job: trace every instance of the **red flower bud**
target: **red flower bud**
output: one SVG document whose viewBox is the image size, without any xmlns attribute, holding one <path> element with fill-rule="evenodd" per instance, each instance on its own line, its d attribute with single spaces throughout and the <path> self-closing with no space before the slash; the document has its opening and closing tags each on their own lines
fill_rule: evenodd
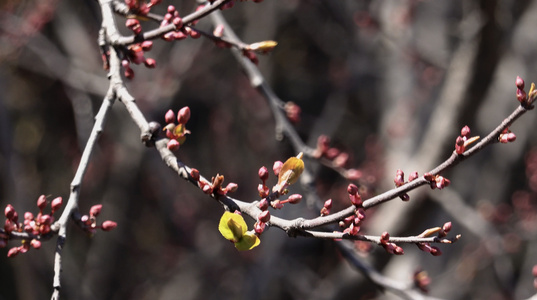
<svg viewBox="0 0 537 300">
<path fill-rule="evenodd" d="M 11 248 L 8 252 L 7 257 L 14 257 L 20 252 L 18 247 L 15 247 Z"/>
<path fill-rule="evenodd" d="M 302 199 L 302 195 L 298 194 L 294 194 L 288 197 L 287 201 L 292 204 L 296 204 L 300 202 Z"/>
<path fill-rule="evenodd" d="M 167 148 L 171 151 L 175 151 L 179 149 L 180 147 L 180 143 L 175 139 L 171 139 L 167 144 Z"/>
<path fill-rule="evenodd" d="M 40 211 L 41 211 L 45 208 L 47 203 L 46 198 L 46 196 L 45 195 L 41 195 L 38 199 L 37 201 L 37 205 Z"/>
<path fill-rule="evenodd" d="M 154 59 L 150 58 L 146 58 L 144 61 L 144 65 L 148 68 L 155 68 L 156 66 L 156 61 Z"/>
<path fill-rule="evenodd" d="M 269 176 L 268 169 L 264 166 L 259 169 L 258 174 L 259 178 L 264 182 L 268 179 Z"/>
<path fill-rule="evenodd" d="M 470 130 L 469 126 L 465 125 L 467 126 L 464 126 L 461 130 L 461 136 L 464 137 L 468 138 L 470 134 Z"/>
<path fill-rule="evenodd" d="M 13 220 L 14 217 L 16 212 L 14 208 L 11 204 L 8 204 L 5 209 L 5 215 L 7 219 L 12 220 Z"/>
<path fill-rule="evenodd" d="M 190 172 L 190 176 L 196 181 L 199 181 L 200 177 L 200 174 L 198 170 L 194 168 L 192 168 Z"/>
<path fill-rule="evenodd" d="M 262 212 L 258 215 L 258 219 L 259 221 L 264 223 L 269 222 L 270 218 L 270 212 L 267 210 L 266 210 Z"/>
<path fill-rule="evenodd" d="M 24 217 L 25 221 L 28 220 L 32 220 L 34 219 L 34 215 L 30 212 L 25 212 Z"/>
<path fill-rule="evenodd" d="M 332 208 L 332 199 L 329 199 L 325 201 L 324 206 L 325 208 L 330 209 Z"/>
<path fill-rule="evenodd" d="M 153 42 L 151 41 L 143 41 L 141 44 L 141 46 L 142 50 L 146 52 L 151 50 L 153 45 Z"/>
<path fill-rule="evenodd" d="M 102 223 L 101 228 L 104 231 L 108 231 L 112 230 L 117 227 L 117 223 L 113 221 L 109 221 L 109 220 Z"/>
<path fill-rule="evenodd" d="M 381 243 L 385 243 L 389 241 L 390 236 L 388 232 L 383 232 L 380 239 L 381 239 Z"/>
<path fill-rule="evenodd" d="M 525 91 L 522 89 L 518 88 L 516 92 L 516 96 L 518 101 L 522 103 L 525 103 L 527 99 L 527 95 Z"/>
<path fill-rule="evenodd" d="M 404 183 L 404 172 L 402 170 L 398 169 L 396 172 L 396 177 L 395 175 L 394 182 L 396 187 L 402 186 Z"/>
<path fill-rule="evenodd" d="M 519 76 L 517 76 L 516 79 L 515 83 L 517 88 L 520 89 L 524 89 L 525 83 L 523 79 Z"/>
<path fill-rule="evenodd" d="M 57 197 L 51 201 L 51 213 L 53 213 L 58 210 L 61 206 L 63 201 L 62 202 L 62 197 Z"/>
<path fill-rule="evenodd" d="M 98 205 L 94 205 L 90 208 L 90 212 L 89 212 L 91 217 L 97 217 L 100 213 L 102 209 L 102 204 L 96 204 Z"/>
<path fill-rule="evenodd" d="M 39 249 L 41 246 L 41 242 L 39 240 L 33 239 L 32 239 L 30 243 L 31 246 L 35 249 Z"/>
<path fill-rule="evenodd" d="M 173 123 L 175 120 L 175 114 L 171 109 L 167 111 L 165 115 L 165 119 L 166 123 Z"/>
<path fill-rule="evenodd" d="M 228 183 L 225 189 L 228 192 L 232 192 L 232 193 L 236 191 L 238 189 L 238 185 L 235 183 Z"/>
<path fill-rule="evenodd" d="M 408 181 L 410 182 L 418 178 L 419 176 L 417 171 L 412 172 L 409 176 Z"/>
<path fill-rule="evenodd" d="M 350 195 L 354 195 L 358 193 L 358 187 L 354 184 L 349 184 L 347 190 L 347 191 Z"/>
<path fill-rule="evenodd" d="M 273 171 L 276 176 L 278 176 L 280 172 L 283 165 L 283 162 L 279 161 L 275 161 L 273 167 Z"/>
<path fill-rule="evenodd" d="M 446 222 L 443 226 L 442 228 L 445 233 L 446 231 L 446 233 L 450 231 L 452 227 L 452 223 L 450 222 Z"/>
<path fill-rule="evenodd" d="M 179 124 L 186 124 L 190 118 L 191 115 L 190 108 L 187 106 L 179 110 L 177 120 Z"/>
</svg>

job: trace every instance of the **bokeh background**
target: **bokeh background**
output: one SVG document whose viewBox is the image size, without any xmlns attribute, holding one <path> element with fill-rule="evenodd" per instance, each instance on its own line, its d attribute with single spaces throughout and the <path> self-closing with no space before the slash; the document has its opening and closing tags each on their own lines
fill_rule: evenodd
<svg viewBox="0 0 537 300">
<path fill-rule="evenodd" d="M 518 74 L 529 82 L 536 81 L 537 1 L 526 0 L 374 1 L 329 1 L 267 0 L 261 3 L 237 2 L 234 8 L 223 12 L 231 26 L 246 43 L 275 39 L 279 43 L 272 53 L 260 57 L 260 70 L 280 98 L 300 105 L 303 114 L 295 129 L 312 148 L 320 134 L 330 135 L 333 146 L 351 155 L 347 167 L 362 170 L 360 182 L 372 195 L 392 188 L 396 169 L 424 174 L 449 156 L 462 126 L 469 125 L 475 135 L 485 136 L 517 106 L 515 80 Z M 80 209 L 86 213 L 93 204 L 103 203 L 101 220 L 112 219 L 120 224 L 114 231 L 89 237 L 74 225 L 70 225 L 64 255 L 62 298 L 73 299 L 398 299 L 394 294 L 381 291 L 343 259 L 333 242 L 303 238 L 289 239 L 282 230 L 272 229 L 263 234 L 260 247 L 240 254 L 216 230 L 222 207 L 168 169 L 155 151 L 140 144 L 139 132 L 121 104 L 116 102 L 82 185 Z M 537 262 L 537 115 L 530 111 L 511 128 L 517 135 L 516 143 L 494 145 L 444 174 L 453 184 L 442 192 L 425 188 L 411 192 L 409 203 L 396 200 L 370 211 L 361 232 L 369 234 L 417 235 L 427 228 L 453 221 L 453 232 L 463 234 L 459 243 L 441 247 L 443 255 L 435 258 L 411 245 L 402 245 L 406 255 L 394 257 L 379 247 L 356 244 L 361 258 L 390 278 L 411 284 L 416 270 L 425 270 L 431 279 L 428 296 L 446 299 L 525 299 L 535 294 L 531 269 Z M 10 203 L 20 212 L 37 210 L 35 203 L 40 194 L 68 197 L 69 185 L 108 84 L 96 42 L 101 19 L 97 1 L 5 0 L 0 3 L 0 206 Z M 182 161 L 209 177 L 219 173 L 240 186 L 233 197 L 247 201 L 257 200 L 258 169 L 297 154 L 287 141 L 275 141 L 274 120 L 265 99 L 252 88 L 231 53 L 202 38 L 173 42 L 156 41 L 148 56 L 157 60 L 157 69 L 135 68 L 136 77 L 127 84 L 148 120 L 163 122 L 165 111 L 189 105 L 193 113 L 188 125 L 192 133 L 177 154 Z M 7 260 L 7 250 L 20 242 L 14 241 L 0 251 L 0 299 L 47 299 L 52 291 L 54 239 L 38 250 Z M 347 205 L 346 181 L 335 172 L 309 159 L 305 162 L 316 174 L 315 182 L 321 199 L 334 198 L 334 210 Z M 305 201 L 276 213 L 289 218 L 319 214 Z M 168 4 L 174 4 L 182 15 L 195 10 L 196 1 L 166 1 L 153 11 L 163 13 Z M 196 27 L 210 32 L 213 28 L 209 21 L 201 21 Z M 298 185 L 291 192 L 301 192 Z"/>
</svg>

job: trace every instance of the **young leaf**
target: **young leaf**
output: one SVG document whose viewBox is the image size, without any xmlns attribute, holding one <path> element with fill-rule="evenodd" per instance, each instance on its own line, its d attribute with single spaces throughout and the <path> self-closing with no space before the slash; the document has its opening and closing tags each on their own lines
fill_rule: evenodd
<svg viewBox="0 0 537 300">
<path fill-rule="evenodd" d="M 220 219 L 219 228 L 220 233 L 227 239 L 235 243 L 239 241 L 247 230 L 247 225 L 242 216 L 238 214 L 233 213 L 226 211 Z"/>
<path fill-rule="evenodd" d="M 240 251 L 250 250 L 252 249 L 260 244 L 260 240 L 258 236 L 250 232 L 246 232 L 239 241 L 235 243 L 235 247 Z"/>
<path fill-rule="evenodd" d="M 278 186 L 281 186 L 286 183 L 290 185 L 296 182 L 304 169 L 304 163 L 302 159 L 303 153 L 301 152 L 296 157 L 292 157 L 287 160 L 283 165 L 279 173 L 278 182 Z"/>
</svg>

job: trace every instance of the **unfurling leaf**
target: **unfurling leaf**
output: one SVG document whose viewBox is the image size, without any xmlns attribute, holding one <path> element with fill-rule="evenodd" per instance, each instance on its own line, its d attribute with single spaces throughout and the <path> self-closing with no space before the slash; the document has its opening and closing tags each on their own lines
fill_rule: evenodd
<svg viewBox="0 0 537 300">
<path fill-rule="evenodd" d="M 278 180 L 278 186 L 282 186 L 284 183 L 289 185 L 295 183 L 298 179 L 304 169 L 304 163 L 302 159 L 303 153 L 301 152 L 296 157 L 292 157 L 287 160 L 283 165 L 279 173 Z"/>
<path fill-rule="evenodd" d="M 258 236 L 251 232 L 246 232 L 239 241 L 235 243 L 235 247 L 240 251 L 250 250 L 259 245 L 260 244 L 260 240 Z"/>
<path fill-rule="evenodd" d="M 220 233 L 227 239 L 234 243 L 236 248 L 240 251 L 250 250 L 260 244 L 260 240 L 258 236 L 251 232 L 247 232 L 247 225 L 242 216 L 238 214 L 233 213 L 226 211 L 220 219 L 219 228 Z"/>
<path fill-rule="evenodd" d="M 247 229 L 247 225 L 242 216 L 238 214 L 233 213 L 226 211 L 220 219 L 219 228 L 220 233 L 227 239 L 235 243 L 239 241 L 246 231 Z"/>
</svg>

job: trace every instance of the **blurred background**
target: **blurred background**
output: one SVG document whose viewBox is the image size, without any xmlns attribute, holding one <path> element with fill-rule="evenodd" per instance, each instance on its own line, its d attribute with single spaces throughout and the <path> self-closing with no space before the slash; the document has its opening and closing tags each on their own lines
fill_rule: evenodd
<svg viewBox="0 0 537 300">
<path fill-rule="evenodd" d="M 259 68 L 278 96 L 301 106 L 301 120 L 295 127 L 306 143 L 314 148 L 319 134 L 330 135 L 332 146 L 351 155 L 346 167 L 361 170 L 360 184 L 370 196 L 392 188 L 395 170 L 427 172 L 447 158 L 454 149 L 454 142 L 464 124 L 470 126 L 473 135 L 485 136 L 517 107 L 515 79 L 518 74 L 529 83 L 537 80 L 536 55 L 537 0 L 355 1 L 268 0 L 261 3 L 241 2 L 222 13 L 242 40 L 249 43 L 272 39 L 279 43 L 272 53 L 260 57 Z M 140 133 L 120 102 L 115 104 L 83 182 L 80 210 L 86 213 L 93 204 L 104 204 L 100 220 L 115 220 L 119 225 L 114 231 L 90 236 L 71 224 L 64 253 L 62 298 L 73 299 L 399 299 L 393 293 L 383 293 L 344 259 L 332 241 L 287 237 L 283 231 L 273 228 L 263 234 L 259 248 L 239 253 L 217 230 L 222 207 L 166 167 L 155 150 L 144 148 L 139 139 Z M 388 230 L 392 236 L 417 235 L 425 229 L 453 221 L 452 233 L 463 234 L 459 243 L 439 246 L 444 254 L 436 258 L 412 245 L 403 245 L 405 256 L 392 256 L 376 245 L 355 244 L 361 259 L 390 278 L 411 284 L 416 271 L 426 271 L 431 280 L 428 296 L 446 299 L 525 299 L 535 294 L 532 266 L 537 264 L 537 115 L 530 111 L 510 128 L 517 136 L 516 143 L 493 145 L 445 174 L 452 186 L 439 192 L 425 187 L 410 193 L 410 202 L 395 200 L 369 211 L 361 233 L 376 235 Z M 101 18 L 97 1 L 2 0 L 0 10 L 0 207 L 12 204 L 20 214 L 37 211 L 35 202 L 40 194 L 68 198 L 70 185 L 97 110 L 109 86 L 96 42 Z M 217 48 L 209 39 L 189 39 L 171 43 L 157 40 L 147 56 L 156 59 L 157 69 L 134 66 L 135 78 L 127 83 L 147 119 L 163 123 L 166 110 L 190 106 L 192 113 L 188 126 L 192 133 L 176 155 L 207 178 L 220 173 L 240 187 L 232 197 L 247 201 L 257 200 L 258 169 L 297 154 L 287 141 L 275 141 L 274 120 L 266 101 L 250 84 L 229 50 Z M 42 248 L 7 260 L 7 250 L 21 242 L 13 241 L 0 251 L 0 299 L 46 299 L 52 294 L 54 239 L 44 243 Z M 349 182 L 331 170 L 307 159 L 305 164 L 313 169 L 319 197 L 334 200 L 333 212 L 348 205 L 346 187 Z M 318 212 L 304 202 L 273 213 L 288 218 L 317 216 Z M 196 9 L 196 1 L 166 1 L 152 11 L 163 14 L 168 4 L 174 4 L 182 16 Z M 208 19 L 197 24 L 197 28 L 210 32 L 214 29 Z M 156 28 L 153 23 L 142 24 L 144 29 Z M 301 193 L 300 186 L 293 186 L 291 192 Z"/>
</svg>

